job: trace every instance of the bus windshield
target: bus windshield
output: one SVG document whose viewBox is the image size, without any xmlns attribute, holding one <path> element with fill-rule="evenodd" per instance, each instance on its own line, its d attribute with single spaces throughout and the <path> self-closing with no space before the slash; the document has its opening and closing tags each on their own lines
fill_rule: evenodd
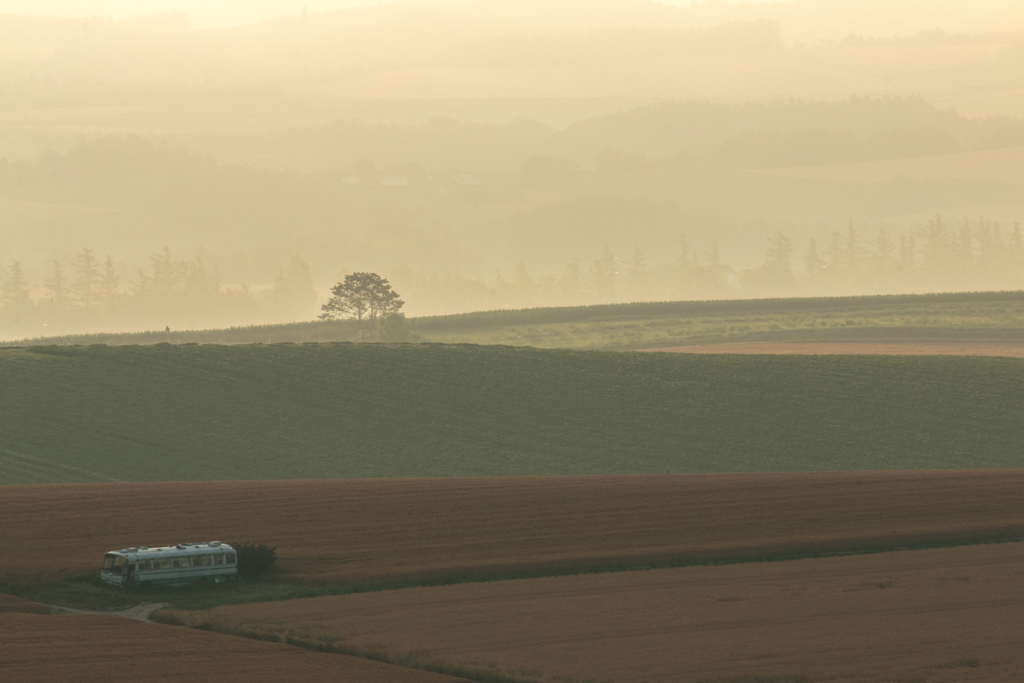
<svg viewBox="0 0 1024 683">
<path fill-rule="evenodd" d="M 125 557 L 113 555 L 105 555 L 102 569 L 105 571 L 115 571 L 119 572 L 123 566 L 127 563 L 127 559 Z"/>
</svg>

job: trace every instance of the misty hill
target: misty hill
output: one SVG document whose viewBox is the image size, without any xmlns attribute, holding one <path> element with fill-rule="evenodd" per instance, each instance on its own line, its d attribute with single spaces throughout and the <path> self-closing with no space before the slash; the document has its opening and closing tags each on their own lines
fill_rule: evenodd
<svg viewBox="0 0 1024 683">
<path fill-rule="evenodd" d="M 1024 122 L 1014 118 L 969 119 L 916 98 L 854 98 L 838 102 L 777 100 L 772 102 L 716 103 L 704 101 L 666 102 L 586 119 L 559 130 L 524 119 L 504 125 L 469 124 L 440 118 L 417 126 L 376 125 L 355 121 L 342 121 L 320 127 L 226 140 L 219 153 L 225 158 L 242 160 L 242 150 L 259 153 L 286 169 L 343 169 L 362 159 L 384 167 L 415 164 L 426 169 L 453 169 L 489 173 L 521 170 L 554 173 L 593 166 L 631 172 L 653 161 L 671 160 L 677 168 L 753 168 L 901 158 L 1024 144 Z M 662 162 L 659 172 L 673 169 Z"/>
<path fill-rule="evenodd" d="M 397 286 L 413 316 L 493 309 L 664 300 L 1014 289 L 1024 286 L 1019 225 L 1024 209 L 1024 147 L 978 150 L 1018 123 L 965 119 L 911 99 L 738 105 L 693 103 L 651 106 L 628 114 L 596 118 L 562 132 L 533 122 L 498 126 L 442 122 L 421 126 L 336 125 L 320 130 L 256 138 L 237 148 L 265 150 L 273 168 L 218 162 L 217 157 L 173 143 L 155 143 L 140 137 L 107 136 L 85 140 L 67 154 L 47 154 L 37 161 L 0 163 L 0 285 L 11 298 L 13 263 L 19 262 L 34 309 L 22 315 L 0 306 L 0 339 L 114 330 L 215 328 L 314 319 L 329 287 L 353 270 L 380 272 Z M 83 248 L 112 263 L 116 304 L 85 310 L 68 292 L 54 296 L 55 268 L 69 287 L 79 276 Z M 143 301 L 138 295 L 166 248 L 176 274 L 201 273 L 206 300 Z M 770 244 L 781 233 L 789 245 L 778 270 L 767 270 Z M 292 262 L 303 272 L 303 290 L 292 297 L 282 277 Z M 869 161 L 883 153 L 921 153 L 953 149 L 972 151 Z M 686 150 L 704 125 L 708 132 L 705 152 Z M 262 306 L 258 299 L 291 299 L 299 305 Z M 786 130 L 789 119 L 820 127 Z"/>
<path fill-rule="evenodd" d="M 509 271 L 520 260 L 530 269 L 556 273 L 575 258 L 587 263 L 605 244 L 624 257 L 636 245 L 649 253 L 673 253 L 679 232 L 687 232 L 705 250 L 711 237 L 750 264 L 760 260 L 764 238 L 779 228 L 801 243 L 814 224 L 822 244 L 831 229 L 850 220 L 905 222 L 939 212 L 955 216 L 995 214 L 994 220 L 1020 220 L 1013 213 L 1022 200 L 1014 159 L 967 168 L 956 155 L 974 150 L 1011 147 L 1024 141 L 1024 125 L 1017 119 L 968 119 L 917 99 L 852 99 L 840 102 L 790 101 L 738 104 L 683 102 L 658 104 L 589 119 L 560 130 L 539 123 L 477 124 L 438 119 L 421 125 L 371 124 L 353 121 L 269 134 L 221 136 L 190 148 L 123 135 L 87 139 L 66 154 L 46 154 L 37 162 L 0 163 L 0 201 L 6 200 L 0 258 L 28 258 L 89 247 L 112 255 L 130 274 L 146 264 L 149 254 L 166 245 L 179 252 L 206 251 L 230 282 L 267 283 L 295 250 L 312 265 L 319 286 L 327 288 L 343 266 L 387 272 L 403 264 L 430 273 Z M 882 170 L 869 183 L 737 173 L 750 169 L 861 162 L 934 155 L 921 175 Z"/>
<path fill-rule="evenodd" d="M 504 125 L 464 123 L 439 117 L 421 125 L 374 124 L 357 121 L 339 121 L 325 126 L 255 135 L 226 136 L 218 142 L 206 141 L 223 161 L 250 162 L 297 171 L 340 170 L 359 173 L 452 170 L 481 173 L 522 172 L 558 173 L 576 168 L 599 167 L 631 171 L 650 162 L 671 160 L 677 167 L 751 168 L 901 158 L 1024 144 L 1024 120 L 1013 118 L 970 119 L 915 98 L 854 98 L 837 102 L 785 100 L 731 104 L 702 101 L 666 102 L 586 119 L 560 130 L 534 121 L 518 120 Z M 40 160 L 42 175 L 99 178 L 191 170 L 210 166 L 211 160 L 197 150 L 191 159 L 181 144 L 155 143 L 133 136 L 88 137 L 66 155 L 47 154 Z M 661 163 L 660 172 L 673 168 Z"/>
<path fill-rule="evenodd" d="M 258 346 L 44 347 L 0 350 L 0 412 L 5 426 L 0 437 L 0 483 L 307 478 L 577 474 L 1018 467 L 1024 427 L 1024 363 L 1011 359 L 936 357 L 739 357 L 552 351 L 499 347 L 312 344 Z"/>
<path fill-rule="evenodd" d="M 560 174 L 582 168 L 633 172 L 653 163 L 659 172 L 706 167 L 740 169 L 904 158 L 1024 145 L 1024 120 L 1010 117 L 971 119 L 916 98 L 853 98 L 837 102 L 796 100 L 738 103 L 699 101 L 664 102 L 582 120 L 561 130 L 531 120 L 517 120 L 504 125 L 463 123 L 439 117 L 421 125 L 374 124 L 357 121 L 339 121 L 325 126 L 255 135 L 228 136 L 209 145 L 219 152 L 220 161 L 250 162 L 297 171 L 345 171 L 356 176 L 449 170 L 476 173 Z M 39 179 L 63 180 L 108 178 L 203 170 L 215 164 L 214 158 L 197 150 L 190 152 L 181 144 L 156 143 L 136 136 L 89 137 L 64 156 L 48 153 L 37 163 Z"/>
</svg>

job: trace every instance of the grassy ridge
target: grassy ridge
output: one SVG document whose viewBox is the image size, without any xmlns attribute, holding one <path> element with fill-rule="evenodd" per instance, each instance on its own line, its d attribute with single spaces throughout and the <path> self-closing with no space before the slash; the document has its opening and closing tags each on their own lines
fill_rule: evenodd
<svg viewBox="0 0 1024 683">
<path fill-rule="evenodd" d="M 753 299 L 653 302 L 512 310 L 485 311 L 455 315 L 416 318 L 417 328 L 427 331 L 457 330 L 502 327 L 517 325 L 592 322 L 596 320 L 632 320 L 669 317 L 698 318 L 716 315 L 725 316 L 747 314 L 786 313 L 818 311 L 835 312 L 853 310 L 890 309 L 908 306 L 939 307 L 961 304 L 1013 303 L 1024 304 L 1024 292 L 967 292 L 902 295 Z"/>
<path fill-rule="evenodd" d="M 659 302 L 513 310 L 501 310 L 409 319 L 409 331 L 421 340 L 445 343 L 479 343 L 558 348 L 632 349 L 693 343 L 732 341 L 824 341 L 847 340 L 907 341 L 1024 341 L 1024 292 L 975 292 L 970 293 L 736 300 Z M 285 324 L 243 327 L 215 330 L 171 331 L 171 343 L 214 343 L 221 344 L 342 341 L 356 339 L 361 324 L 351 321 L 314 321 Z M 28 344 L 154 344 L 169 340 L 165 331 L 98 334 L 33 340 Z"/>
<path fill-rule="evenodd" d="M 764 357 L 631 354 L 501 347 L 341 344 L 206 346 L 40 347 L 0 350 L 0 483 L 511 475 L 1024 467 L 1024 363 L 1013 359 L 946 357 Z"/>
</svg>

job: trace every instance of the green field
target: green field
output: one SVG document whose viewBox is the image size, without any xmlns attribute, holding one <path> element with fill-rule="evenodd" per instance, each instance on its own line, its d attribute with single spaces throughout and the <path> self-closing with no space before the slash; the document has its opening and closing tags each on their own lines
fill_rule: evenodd
<svg viewBox="0 0 1024 683">
<path fill-rule="evenodd" d="M 443 343 L 499 344 L 543 348 L 625 350 L 705 343 L 753 341 L 1024 341 L 1024 292 L 977 292 L 941 294 L 775 299 L 660 302 L 482 312 L 408 319 L 408 332 L 412 340 Z M 352 321 L 319 321 L 213 330 L 171 331 L 170 343 L 215 343 L 219 344 L 338 341 L 355 339 L 361 325 Z M 33 340 L 7 346 L 33 344 L 152 344 L 167 341 L 168 335 L 162 332 L 87 335 Z"/>
<path fill-rule="evenodd" d="M 1024 467 L 1024 361 L 1006 358 L 831 356 L 722 356 L 627 353 L 477 346 L 348 344 L 40 347 L 0 350 L 0 484 L 55 482 L 639 473 Z"/>
</svg>

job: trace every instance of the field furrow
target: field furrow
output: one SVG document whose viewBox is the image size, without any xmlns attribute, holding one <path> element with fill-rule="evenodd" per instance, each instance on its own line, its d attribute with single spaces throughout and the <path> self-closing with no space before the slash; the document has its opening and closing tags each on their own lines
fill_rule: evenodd
<svg viewBox="0 0 1024 683">
<path fill-rule="evenodd" d="M 140 683 L 162 683 L 179 675 L 195 681 L 226 683 L 258 681 L 276 682 L 309 681 L 334 681 L 338 683 L 455 683 L 460 679 L 342 655 L 312 652 L 296 647 L 99 615 L 48 616 L 29 614 L 0 613 L 0 670 L 3 680 L 21 683 L 50 683 L 54 681 L 74 681 L 78 683 L 99 683 L 121 678 Z"/>
<path fill-rule="evenodd" d="M 36 581 L 96 572 L 104 551 L 136 545 L 156 546 L 193 540 L 254 541 L 278 547 L 280 576 L 291 581 L 336 585 L 390 585 L 631 568 L 638 566 L 749 560 L 1024 537 L 1024 470 L 1000 471 L 683 475 L 596 477 L 348 480 L 0 486 L 0 547 L 33 549 L 31 553 L 0 553 L 0 580 Z"/>
</svg>

